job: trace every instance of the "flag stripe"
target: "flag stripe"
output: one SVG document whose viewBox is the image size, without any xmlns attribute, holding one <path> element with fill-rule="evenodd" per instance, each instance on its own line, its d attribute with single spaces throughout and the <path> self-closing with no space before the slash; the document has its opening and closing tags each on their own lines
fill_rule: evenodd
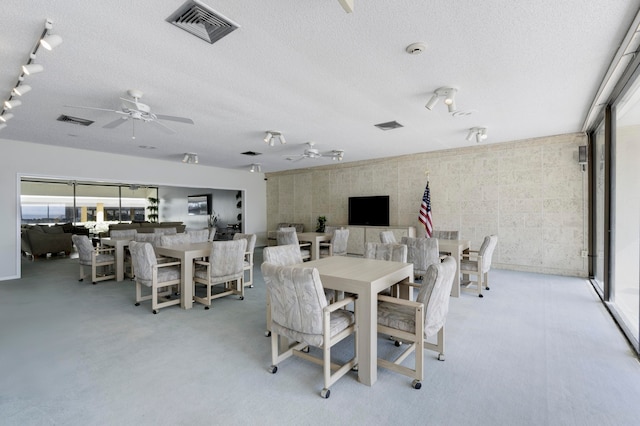
<svg viewBox="0 0 640 426">
<path fill-rule="evenodd" d="M 423 224 L 425 228 L 425 232 L 427 237 L 431 237 L 433 232 L 433 226 L 431 208 L 430 194 L 429 183 L 427 182 L 425 190 L 422 199 L 419 214 L 419 221 Z"/>
</svg>

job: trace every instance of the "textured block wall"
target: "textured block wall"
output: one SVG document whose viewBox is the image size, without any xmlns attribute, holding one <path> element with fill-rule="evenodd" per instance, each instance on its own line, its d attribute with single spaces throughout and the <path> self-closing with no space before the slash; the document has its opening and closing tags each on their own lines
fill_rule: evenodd
<svg viewBox="0 0 640 426">
<path fill-rule="evenodd" d="M 461 238 L 471 240 L 472 248 L 478 249 L 485 235 L 496 233 L 500 239 L 492 263 L 498 268 L 587 277 L 587 260 L 580 255 L 587 245 L 587 205 L 586 176 L 577 163 L 578 146 L 588 143 L 584 134 L 571 134 L 520 141 L 426 153 L 376 160 L 316 167 L 308 169 L 267 174 L 267 223 L 270 230 L 279 222 L 303 222 L 306 230 L 315 230 L 317 216 L 326 216 L 329 224 L 346 224 L 348 220 L 348 196 L 390 195 L 390 225 L 415 226 L 420 236 L 422 228 L 418 220 L 418 211 L 426 181 L 425 171 L 429 172 L 434 229 L 460 230 Z"/>
</svg>

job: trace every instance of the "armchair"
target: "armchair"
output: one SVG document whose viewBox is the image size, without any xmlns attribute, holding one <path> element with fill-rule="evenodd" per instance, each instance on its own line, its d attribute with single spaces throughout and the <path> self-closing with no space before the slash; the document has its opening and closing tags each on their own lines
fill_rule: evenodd
<svg viewBox="0 0 640 426">
<path fill-rule="evenodd" d="M 247 240 L 247 244 L 244 261 L 244 270 L 249 272 L 249 280 L 244 280 L 244 286 L 247 287 L 253 288 L 253 259 L 255 247 L 257 236 L 253 234 L 236 233 L 233 238 L 234 240 L 243 239 Z"/>
<path fill-rule="evenodd" d="M 77 249 L 79 254 L 80 273 L 80 277 L 79 281 L 83 281 L 86 275 L 84 269 L 85 265 L 91 267 L 91 278 L 94 285 L 98 282 L 115 278 L 115 248 L 94 248 L 92 243 L 86 235 L 72 235 L 71 238 Z M 100 268 L 105 271 L 101 274 L 97 273 Z"/>
<path fill-rule="evenodd" d="M 414 264 L 414 276 L 420 278 L 425 275 L 428 267 L 432 264 L 436 264 L 440 263 L 440 258 L 438 244 L 438 240 L 434 238 L 424 238 L 402 237 L 401 243 L 407 245 L 407 262 Z"/>
<path fill-rule="evenodd" d="M 423 378 L 424 349 L 432 350 L 438 352 L 438 360 L 444 361 L 445 339 L 445 324 L 449 306 L 450 294 L 456 270 L 456 261 L 448 255 L 442 263 L 432 264 L 428 267 L 422 284 L 408 284 L 413 286 L 420 287 L 416 301 L 401 299 L 382 295 L 378 295 L 378 332 L 392 336 L 396 342 L 396 346 L 400 346 L 400 340 L 412 343 L 393 360 L 378 358 L 378 365 L 414 379 L 411 385 L 416 389 L 420 389 Z M 415 350 L 415 363 L 413 369 L 400 364 Z M 436 343 L 427 342 L 428 337 L 438 334 Z"/>
<path fill-rule="evenodd" d="M 320 257 L 337 256 L 346 256 L 347 252 L 347 246 L 349 234 L 349 229 L 335 229 L 332 235 L 330 243 L 320 243 Z"/>
<path fill-rule="evenodd" d="M 131 241 L 129 247 L 131 253 L 133 266 L 135 271 L 136 295 L 135 306 L 139 306 L 141 301 L 152 300 L 152 314 L 157 314 L 161 308 L 180 304 L 180 298 L 170 299 L 172 286 L 179 286 L 181 282 L 181 262 L 177 261 L 162 263 L 158 263 L 151 243 Z M 151 294 L 144 296 L 142 294 L 142 286 L 151 287 Z M 161 296 L 163 298 L 161 302 L 158 301 Z M 164 287 L 164 291 L 159 292 Z"/>
<path fill-rule="evenodd" d="M 356 301 L 354 297 L 349 297 L 328 306 L 318 272 L 316 268 L 307 268 L 279 266 L 264 262 L 261 268 L 270 297 L 271 319 L 271 342 L 272 364 L 268 371 L 274 374 L 278 371 L 278 364 L 294 355 L 323 366 L 324 387 L 320 393 L 322 398 L 329 398 L 330 393 L 329 387 L 357 365 L 357 331 L 354 314 L 343 307 Z M 355 333 L 353 357 L 341 365 L 331 363 L 331 349 L 336 343 Z M 308 346 L 314 346 L 322 349 L 322 358 L 318 358 L 304 351 Z M 280 337 L 292 341 L 281 353 Z"/>
<path fill-rule="evenodd" d="M 290 227 L 288 228 L 282 228 L 277 231 L 276 234 L 277 245 L 296 245 L 299 247 L 301 255 L 303 260 L 310 260 L 311 256 L 311 252 L 310 249 L 311 243 L 307 242 L 299 242 L 295 228 Z"/>
<path fill-rule="evenodd" d="M 244 300 L 244 287 L 243 283 L 244 271 L 244 259 L 247 242 L 245 239 L 232 241 L 215 241 L 211 243 L 212 247 L 208 261 L 195 261 L 196 268 L 193 276 L 194 287 L 198 284 L 206 286 L 206 297 L 197 297 L 194 290 L 194 300 L 205 305 L 205 309 L 208 310 L 211 304 L 211 300 L 233 294 L 239 294 L 240 300 Z M 224 285 L 223 291 L 215 294 L 211 292 L 213 285 Z M 231 288 L 231 282 L 235 282 L 235 288 Z"/>
<path fill-rule="evenodd" d="M 385 244 L 393 243 L 397 243 L 397 241 L 393 232 L 391 231 L 383 231 L 379 233 L 380 237 L 381 243 L 387 243 Z"/>
<path fill-rule="evenodd" d="M 491 267 L 492 257 L 498 239 L 497 235 L 490 235 L 485 237 L 482 246 L 478 251 L 470 250 L 468 254 L 463 254 L 463 258 L 460 262 L 460 272 L 462 273 L 461 290 L 466 291 L 477 292 L 478 297 L 483 297 L 482 288 L 484 286 L 486 290 L 489 290 L 488 281 L 488 273 Z M 470 280 L 469 275 L 476 276 L 475 280 Z"/>
<path fill-rule="evenodd" d="M 209 241 L 209 237 L 210 233 L 209 229 L 202 229 L 198 230 L 189 230 L 185 232 L 188 236 L 191 243 L 198 243 L 205 242 Z"/>
</svg>

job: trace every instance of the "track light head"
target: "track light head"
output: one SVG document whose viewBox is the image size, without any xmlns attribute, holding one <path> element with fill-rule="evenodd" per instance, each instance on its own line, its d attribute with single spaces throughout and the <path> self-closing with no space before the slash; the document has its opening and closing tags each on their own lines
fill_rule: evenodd
<svg viewBox="0 0 640 426">
<path fill-rule="evenodd" d="M 24 94 L 28 92 L 32 89 L 31 86 L 27 85 L 18 85 L 20 86 L 16 86 L 12 91 L 12 95 L 17 96 L 23 96 Z"/>
<path fill-rule="evenodd" d="M 37 73 L 42 72 L 44 68 L 41 64 L 37 64 L 31 63 L 32 64 L 23 65 L 22 67 L 22 71 L 27 75 L 31 75 Z"/>
<path fill-rule="evenodd" d="M 435 90 L 431 97 L 425 106 L 427 109 L 432 110 L 437 103 L 440 97 L 444 98 L 444 102 L 447 106 L 450 113 L 456 112 L 455 96 L 457 92 L 457 89 L 450 87 L 442 87 Z"/>
<path fill-rule="evenodd" d="M 9 120 L 15 116 L 11 113 L 7 113 L 5 112 L 4 114 L 0 115 L 0 122 L 5 123 Z"/>
<path fill-rule="evenodd" d="M 192 164 L 198 164 L 198 155 L 194 153 L 185 153 L 183 158 L 182 161 L 183 163 Z"/>
<path fill-rule="evenodd" d="M 484 127 L 474 127 L 470 129 L 467 135 L 466 140 L 470 142 L 475 138 L 477 144 L 487 139 L 488 135 L 487 134 L 487 129 Z"/>
<path fill-rule="evenodd" d="M 62 40 L 61 36 L 54 34 L 49 34 L 40 40 L 40 44 L 46 49 L 50 51 L 61 44 L 63 40 Z"/>
<path fill-rule="evenodd" d="M 264 142 L 268 144 L 272 141 L 273 135 L 271 132 L 266 132 L 266 135 L 264 139 Z"/>
<path fill-rule="evenodd" d="M 425 106 L 426 109 L 432 110 L 437 103 L 439 99 L 439 96 L 435 93 L 434 93 L 429 100 Z"/>
<path fill-rule="evenodd" d="M 265 144 L 266 143 L 270 145 L 268 146 L 274 146 L 275 144 L 275 138 L 279 138 L 280 144 L 286 144 L 286 141 L 284 137 L 280 131 L 268 130 L 264 139 Z"/>
<path fill-rule="evenodd" d="M 259 163 L 255 163 L 251 165 L 250 172 L 252 173 L 259 172 L 263 171 L 261 169 L 261 164 Z"/>
<path fill-rule="evenodd" d="M 4 107 L 7 109 L 12 109 L 21 105 L 23 103 L 19 100 L 15 99 L 11 100 L 8 100 L 4 102 Z"/>
</svg>

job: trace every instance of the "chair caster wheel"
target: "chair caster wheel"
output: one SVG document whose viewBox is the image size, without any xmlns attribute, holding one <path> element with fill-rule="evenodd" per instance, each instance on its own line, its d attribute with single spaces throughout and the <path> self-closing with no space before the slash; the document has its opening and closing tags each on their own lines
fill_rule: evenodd
<svg viewBox="0 0 640 426">
<path fill-rule="evenodd" d="M 244 296 L 242 296 L 238 299 L 240 300 L 244 300 Z"/>
<path fill-rule="evenodd" d="M 92 282 L 93 285 L 96 285 L 98 283 L 96 282 Z"/>
<path fill-rule="evenodd" d="M 490 288 L 489 287 L 485 287 L 485 290 L 490 290 Z"/>
<path fill-rule="evenodd" d="M 276 373 L 278 369 L 277 366 L 273 365 L 271 366 L 270 366 L 268 370 L 271 374 L 275 374 Z"/>
<path fill-rule="evenodd" d="M 483 298 L 483 295 L 481 294 L 480 293 L 478 297 L 480 298 Z"/>
<path fill-rule="evenodd" d="M 204 308 L 205 310 L 209 310 L 211 308 L 209 306 L 205 306 Z"/>
<path fill-rule="evenodd" d="M 265 331 L 265 337 L 269 337 L 271 336 L 271 332 L 269 331 Z"/>
<path fill-rule="evenodd" d="M 417 379 L 412 382 L 412 387 L 417 390 L 421 389 L 421 382 Z"/>
<path fill-rule="evenodd" d="M 445 355 L 441 353 L 440 353 L 437 358 L 440 361 L 445 361 Z"/>
<path fill-rule="evenodd" d="M 136 301 L 135 306 L 140 306 L 140 304 L 141 303 L 137 302 Z"/>
<path fill-rule="evenodd" d="M 328 399 L 330 396 L 330 390 L 325 388 L 321 390 L 320 396 L 323 398 Z"/>
<path fill-rule="evenodd" d="M 252 285 L 250 285 L 249 288 L 254 288 L 254 286 Z"/>
<path fill-rule="evenodd" d="M 82 282 L 83 280 L 83 278 L 81 278 L 77 281 Z"/>
<path fill-rule="evenodd" d="M 158 310 L 153 310 L 153 314 L 156 315 L 154 314 L 158 314 Z"/>
<path fill-rule="evenodd" d="M 401 342 L 397 340 L 396 340 L 394 344 L 395 344 L 396 347 L 400 347 L 402 344 L 402 342 Z"/>
</svg>

